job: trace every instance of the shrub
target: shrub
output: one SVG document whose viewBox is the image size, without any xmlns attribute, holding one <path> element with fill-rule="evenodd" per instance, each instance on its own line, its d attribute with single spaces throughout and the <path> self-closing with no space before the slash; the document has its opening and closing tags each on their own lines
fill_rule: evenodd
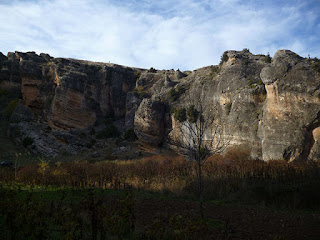
<svg viewBox="0 0 320 240">
<path fill-rule="evenodd" d="M 269 53 L 265 56 L 264 61 L 267 63 L 271 63 L 272 58 L 270 57 Z"/>
<path fill-rule="evenodd" d="M 176 101 L 177 100 L 179 96 L 175 89 L 173 88 L 169 90 L 168 94 L 167 94 L 172 101 Z"/>
<path fill-rule="evenodd" d="M 262 103 L 266 100 L 267 94 L 265 92 L 261 92 L 258 94 L 253 95 L 253 96 L 255 103 Z"/>
<path fill-rule="evenodd" d="M 250 50 L 247 48 L 245 48 L 240 52 L 245 53 L 250 53 Z"/>
<path fill-rule="evenodd" d="M 189 122 L 193 123 L 197 122 L 197 121 L 199 117 L 199 112 L 195 109 L 194 105 L 190 105 L 192 106 L 189 106 L 186 112 L 187 118 Z"/>
<path fill-rule="evenodd" d="M 174 119 L 180 122 L 182 122 L 186 121 L 186 109 L 184 108 L 177 108 L 174 112 Z"/>
<path fill-rule="evenodd" d="M 225 106 L 226 113 L 228 116 L 231 110 L 232 104 L 232 102 L 227 102 Z"/>
<path fill-rule="evenodd" d="M 10 101 L 5 110 L 6 114 L 7 117 L 10 118 L 13 112 L 16 108 L 18 104 L 19 100 L 17 99 L 13 99 L 15 100 Z"/>
<path fill-rule="evenodd" d="M 251 88 L 255 87 L 255 85 L 264 85 L 264 84 L 260 78 L 259 79 L 249 78 L 248 81 L 249 79 L 248 86 Z"/>
<path fill-rule="evenodd" d="M 134 77 L 137 79 L 139 79 L 141 75 L 141 72 L 140 71 L 136 71 L 134 74 Z"/>
<path fill-rule="evenodd" d="M 98 133 L 96 137 L 99 139 L 102 139 L 115 138 L 120 136 L 120 133 L 116 126 L 112 125 L 114 124 L 109 124 L 106 128 Z"/>
<path fill-rule="evenodd" d="M 312 62 L 311 66 L 311 70 L 312 69 L 317 72 L 320 73 L 320 62 L 318 61 L 314 61 L 316 62 Z"/>
<path fill-rule="evenodd" d="M 173 101 L 175 101 L 185 92 L 185 88 L 181 86 L 178 86 L 180 87 L 170 89 L 168 93 L 169 98 Z"/>
<path fill-rule="evenodd" d="M 4 89 L 0 89 L 0 96 L 7 96 L 8 95 L 8 91 Z"/>
<path fill-rule="evenodd" d="M 27 147 L 33 144 L 34 140 L 30 137 L 27 137 L 23 139 L 23 146 L 26 147 Z"/>
<path fill-rule="evenodd" d="M 220 61 L 219 65 L 221 65 L 225 62 L 227 62 L 229 58 L 227 54 L 227 51 L 225 51 L 221 57 L 221 61 Z"/>
<path fill-rule="evenodd" d="M 136 96 L 142 99 L 144 98 L 148 98 L 149 96 L 149 94 L 145 91 L 144 87 L 140 86 L 137 86 L 133 91 L 133 92 L 135 95 Z"/>
<path fill-rule="evenodd" d="M 220 72 L 220 67 L 218 66 L 210 66 L 210 76 L 214 76 L 215 74 Z"/>
<path fill-rule="evenodd" d="M 134 131 L 134 129 L 130 128 L 132 129 L 128 129 L 125 133 L 124 135 L 124 139 L 129 141 L 133 141 L 137 140 L 137 137 Z"/>
<path fill-rule="evenodd" d="M 156 69 L 155 70 L 152 66 L 148 71 L 150 73 L 156 73 L 157 72 Z"/>
</svg>

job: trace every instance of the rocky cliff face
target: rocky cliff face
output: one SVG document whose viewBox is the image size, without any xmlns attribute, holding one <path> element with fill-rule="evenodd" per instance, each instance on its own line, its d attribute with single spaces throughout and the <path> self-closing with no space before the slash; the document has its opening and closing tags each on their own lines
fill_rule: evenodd
<svg viewBox="0 0 320 240">
<path fill-rule="evenodd" d="M 38 140 L 33 147 L 39 152 L 57 154 L 59 148 L 63 147 L 72 152 L 85 150 L 86 141 L 90 141 L 95 138 L 94 129 L 106 118 L 125 119 L 124 125 L 127 129 L 134 128 L 141 142 L 157 146 L 164 144 L 173 136 L 178 136 L 179 124 L 172 118 L 172 109 L 186 106 L 189 100 L 202 95 L 203 103 L 215 118 L 215 123 L 223 127 L 222 138 L 230 140 L 230 146 L 239 145 L 246 146 L 251 152 L 252 157 L 265 160 L 278 159 L 294 160 L 320 157 L 320 98 L 320 85 L 319 62 L 315 59 L 305 59 L 288 50 L 279 50 L 270 63 L 264 55 L 254 55 L 247 51 L 227 51 L 222 65 L 205 67 L 194 71 L 154 70 L 134 69 L 112 64 L 98 63 L 69 59 L 53 58 L 46 54 L 24 53 L 10 53 L 6 56 L 0 54 L 0 88 L 21 88 L 23 105 L 32 111 L 33 116 L 30 121 L 19 120 L 19 112 L 27 111 L 21 107 L 17 108 L 12 128 L 19 128 L 22 133 L 22 138 L 28 136 Z M 88 136 L 79 141 L 79 133 Z"/>
</svg>

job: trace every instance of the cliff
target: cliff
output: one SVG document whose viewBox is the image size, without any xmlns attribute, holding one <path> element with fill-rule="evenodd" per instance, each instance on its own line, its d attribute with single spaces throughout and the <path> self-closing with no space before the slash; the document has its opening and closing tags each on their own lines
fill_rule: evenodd
<svg viewBox="0 0 320 240">
<path fill-rule="evenodd" d="M 37 55 L 33 52 L 23 53 L 17 52 L 6 55 L 0 54 L 0 89 L 21 89 L 22 101 L 11 116 L 10 134 L 21 141 L 27 138 L 33 139 L 33 143 L 29 147 L 32 151 L 53 156 L 57 155 L 61 149 L 74 153 L 86 150 L 96 141 L 98 132 L 109 124 L 106 120 L 110 119 L 123 131 L 134 128 L 137 136 L 141 142 L 154 146 L 165 145 L 171 137 L 177 135 L 179 122 L 176 122 L 172 116 L 172 109 L 185 106 L 192 96 L 203 96 L 204 103 L 215 117 L 216 123 L 223 127 L 222 138 L 230 140 L 230 146 L 240 145 L 245 146 L 250 150 L 252 157 L 265 160 L 280 159 L 293 160 L 318 159 L 320 152 L 319 142 L 320 134 L 320 84 L 319 63 L 318 59 L 305 59 L 288 50 L 278 50 L 272 60 L 263 55 L 254 55 L 248 51 L 226 51 L 222 63 L 218 66 L 211 66 L 191 71 L 143 69 L 131 68 L 113 64 L 99 63 L 70 59 L 54 58 L 46 54 Z"/>
</svg>

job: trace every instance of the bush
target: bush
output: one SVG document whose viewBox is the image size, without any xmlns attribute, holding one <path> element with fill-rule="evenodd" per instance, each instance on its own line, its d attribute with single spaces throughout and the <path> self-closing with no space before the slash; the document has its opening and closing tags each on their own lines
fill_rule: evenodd
<svg viewBox="0 0 320 240">
<path fill-rule="evenodd" d="M 195 109 L 194 105 L 190 105 L 192 106 L 189 106 L 186 112 L 187 118 L 188 121 L 192 123 L 198 122 L 197 121 L 199 117 L 199 112 Z"/>
<path fill-rule="evenodd" d="M 229 58 L 227 54 L 227 51 L 225 51 L 221 57 L 221 61 L 220 61 L 219 65 L 221 65 L 225 62 L 227 62 Z"/>
<path fill-rule="evenodd" d="M 250 53 L 250 50 L 247 48 L 245 48 L 240 52 L 245 53 Z"/>
<path fill-rule="evenodd" d="M 215 74 L 220 72 L 220 70 L 219 66 L 210 66 L 210 76 L 214 76 Z"/>
<path fill-rule="evenodd" d="M 182 122 L 186 121 L 186 109 L 184 108 L 177 108 L 174 112 L 174 119 L 177 121 Z"/>
<path fill-rule="evenodd" d="M 170 89 L 167 95 L 169 96 L 169 97 L 172 101 L 176 101 L 185 91 L 185 88 L 181 86 L 178 86 L 180 87 Z"/>
<path fill-rule="evenodd" d="M 320 73 L 320 62 L 318 61 L 314 62 L 313 61 L 311 65 L 311 69 L 312 69 L 317 72 Z"/>
<path fill-rule="evenodd" d="M 134 77 L 137 79 L 139 79 L 141 75 L 141 72 L 140 71 L 136 71 L 134 74 Z"/>
<path fill-rule="evenodd" d="M 5 110 L 6 114 L 7 117 L 10 118 L 13 112 L 16 108 L 19 102 L 19 100 L 17 99 L 13 99 L 15 100 L 10 101 Z"/>
<path fill-rule="evenodd" d="M 152 66 L 148 71 L 150 73 L 156 73 L 157 72 L 156 69 L 155 70 Z"/>
<path fill-rule="evenodd" d="M 248 86 L 251 88 L 255 87 L 255 85 L 264 85 L 264 84 L 260 78 L 259 79 L 249 78 L 248 81 L 249 79 Z"/>
<path fill-rule="evenodd" d="M 109 124 L 106 128 L 98 133 L 96 137 L 99 139 L 102 139 L 115 138 L 120 136 L 120 132 L 117 128 L 117 127 L 112 124 Z"/>
<path fill-rule="evenodd" d="M 27 147 L 33 144 L 34 142 L 34 141 L 31 137 L 27 137 L 23 139 L 23 146 L 26 147 Z"/>
<path fill-rule="evenodd" d="M 133 91 L 133 92 L 135 95 L 136 96 L 142 99 L 145 98 L 146 98 L 150 97 L 148 93 L 145 91 L 144 87 L 140 86 L 136 87 Z"/>
<path fill-rule="evenodd" d="M 264 61 L 267 63 L 271 63 L 272 58 L 270 57 L 269 52 L 267 56 L 265 56 Z"/>
<path fill-rule="evenodd" d="M 137 140 L 137 137 L 134 131 L 134 129 L 129 129 L 125 132 L 124 137 L 124 139 L 128 141 L 133 141 Z"/>
<path fill-rule="evenodd" d="M 225 106 L 226 113 L 228 116 L 231 110 L 232 104 L 232 102 L 227 102 Z"/>
<path fill-rule="evenodd" d="M 4 89 L 0 89 L 0 96 L 7 96 L 8 95 L 8 91 Z"/>
</svg>

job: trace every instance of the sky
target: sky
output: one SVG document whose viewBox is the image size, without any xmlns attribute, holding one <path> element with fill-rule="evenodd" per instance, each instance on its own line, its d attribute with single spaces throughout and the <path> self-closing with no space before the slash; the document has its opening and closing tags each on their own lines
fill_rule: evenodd
<svg viewBox="0 0 320 240">
<path fill-rule="evenodd" d="M 241 50 L 247 47 L 253 54 L 268 54 L 272 55 L 279 49 L 289 49 L 304 57 L 320 57 L 320 0 L 174 0 L 26 0 L 0 0 L 0 52 L 4 53 L 18 51 L 34 51 L 39 54 L 47 53 L 54 57 L 62 57 L 114 63 L 127 66 L 144 68 L 193 70 L 201 67 L 218 64 L 224 51 L 229 50 Z"/>
</svg>

